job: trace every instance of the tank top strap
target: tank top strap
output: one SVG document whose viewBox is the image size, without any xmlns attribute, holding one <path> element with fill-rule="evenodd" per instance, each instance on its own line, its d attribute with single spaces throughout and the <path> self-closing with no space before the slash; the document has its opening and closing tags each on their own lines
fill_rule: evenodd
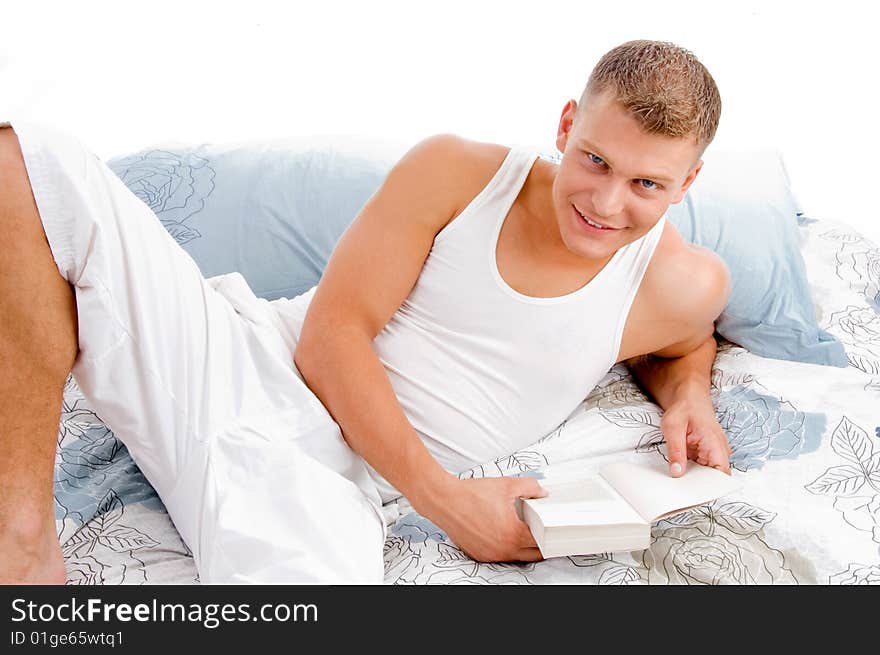
<svg viewBox="0 0 880 655">
<path fill-rule="evenodd" d="M 486 201 L 492 201 L 509 210 L 522 188 L 538 155 L 534 149 L 526 146 L 513 146 L 501 167 L 487 187 L 489 191 Z"/>
<path fill-rule="evenodd" d="M 470 223 L 472 216 L 484 212 L 488 215 L 506 215 L 524 184 L 538 153 L 534 148 L 527 146 L 512 146 L 498 169 L 487 183 L 458 216 L 448 223 L 435 237 L 435 243 L 439 243 L 446 239 L 450 233 L 462 229 L 463 225 Z M 493 225 L 483 222 L 483 228 L 491 232 Z"/>
</svg>

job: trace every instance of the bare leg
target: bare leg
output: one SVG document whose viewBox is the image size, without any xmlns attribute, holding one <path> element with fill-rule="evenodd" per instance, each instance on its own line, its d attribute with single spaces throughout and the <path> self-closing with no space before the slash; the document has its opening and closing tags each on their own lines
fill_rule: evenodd
<svg viewBox="0 0 880 655">
<path fill-rule="evenodd" d="M 78 353 L 76 301 L 72 288 L 60 274 L 50 250 L 29 182 L 17 138 L 11 128 L 0 129 L 0 583 L 64 583 L 65 577 L 64 564 L 55 528 L 53 494 L 53 472 L 64 384 Z"/>
</svg>

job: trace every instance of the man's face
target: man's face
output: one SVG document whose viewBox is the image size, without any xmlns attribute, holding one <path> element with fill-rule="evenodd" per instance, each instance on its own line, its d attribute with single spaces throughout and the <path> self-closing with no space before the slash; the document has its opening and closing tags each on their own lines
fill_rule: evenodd
<svg viewBox="0 0 880 655">
<path fill-rule="evenodd" d="M 702 166 L 697 145 L 690 138 L 676 138 L 646 133 L 625 108 L 607 94 L 589 96 L 579 112 L 575 100 L 568 101 L 560 121 L 556 147 L 564 154 L 553 185 L 553 200 L 562 239 L 569 251 L 587 259 L 606 260 L 619 248 L 634 241 L 649 231 L 666 211 L 669 205 L 680 201 Z M 580 214 L 606 228 L 602 229 L 589 224 Z"/>
</svg>

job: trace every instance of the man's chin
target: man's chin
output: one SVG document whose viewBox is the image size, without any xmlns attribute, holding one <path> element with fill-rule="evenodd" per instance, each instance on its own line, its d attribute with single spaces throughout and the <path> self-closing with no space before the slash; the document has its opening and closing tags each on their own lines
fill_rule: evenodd
<svg viewBox="0 0 880 655">
<path fill-rule="evenodd" d="M 581 259 L 596 262 L 607 260 L 621 247 L 626 244 L 619 243 L 618 239 L 608 240 L 602 243 L 586 238 L 581 237 L 566 243 L 567 250 Z"/>
</svg>

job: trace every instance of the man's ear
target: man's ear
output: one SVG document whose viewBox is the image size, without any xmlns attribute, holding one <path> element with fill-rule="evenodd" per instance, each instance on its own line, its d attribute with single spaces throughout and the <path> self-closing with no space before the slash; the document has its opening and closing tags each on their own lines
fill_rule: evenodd
<svg viewBox="0 0 880 655">
<path fill-rule="evenodd" d="M 558 128 L 556 146 L 560 152 L 564 152 L 568 139 L 569 134 L 575 121 L 578 107 L 576 101 L 572 99 L 565 104 L 562 112 Z"/>
<path fill-rule="evenodd" d="M 683 198 L 690 186 L 696 178 L 700 171 L 704 163 L 702 159 L 699 159 L 689 174 L 685 179 L 675 198 L 671 202 L 671 204 L 678 204 Z"/>
</svg>

